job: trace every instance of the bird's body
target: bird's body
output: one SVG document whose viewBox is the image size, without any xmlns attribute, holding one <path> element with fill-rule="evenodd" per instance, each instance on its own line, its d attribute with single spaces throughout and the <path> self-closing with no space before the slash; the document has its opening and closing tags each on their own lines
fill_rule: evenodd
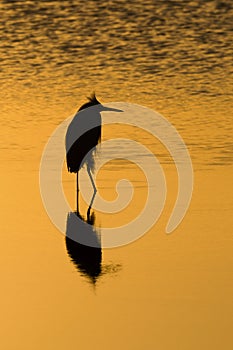
<svg viewBox="0 0 233 350">
<path fill-rule="evenodd" d="M 94 94 L 89 98 L 89 102 L 81 106 L 78 111 L 74 117 L 67 130 L 66 139 L 66 153 L 67 167 L 69 172 L 77 173 L 84 164 L 86 164 L 88 170 L 93 171 L 94 165 L 94 158 L 95 148 L 100 141 L 101 137 L 101 116 L 100 112 L 97 108 L 93 107 L 101 104 L 99 102 L 96 98 Z M 90 152 L 91 153 L 87 156 L 84 162 L 84 157 Z M 93 124 L 95 126 L 92 128 Z"/>
</svg>

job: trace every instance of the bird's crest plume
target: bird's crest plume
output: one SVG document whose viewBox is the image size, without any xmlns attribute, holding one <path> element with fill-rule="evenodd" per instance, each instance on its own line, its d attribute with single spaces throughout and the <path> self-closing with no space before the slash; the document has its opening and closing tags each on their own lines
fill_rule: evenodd
<svg viewBox="0 0 233 350">
<path fill-rule="evenodd" d="M 89 98 L 88 96 L 87 98 L 91 103 L 95 104 L 99 104 L 100 103 L 97 99 L 95 93 L 96 92 L 92 92 L 92 93 Z"/>
<path fill-rule="evenodd" d="M 87 102 L 80 107 L 78 111 L 80 111 L 87 108 L 92 107 L 92 106 L 100 104 L 100 103 L 97 99 L 94 91 L 90 96 L 91 97 L 87 97 L 88 101 L 89 102 Z"/>
</svg>

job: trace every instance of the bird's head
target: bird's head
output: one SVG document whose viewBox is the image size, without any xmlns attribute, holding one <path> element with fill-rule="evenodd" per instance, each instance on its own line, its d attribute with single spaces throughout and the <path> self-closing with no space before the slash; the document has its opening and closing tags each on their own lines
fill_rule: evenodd
<svg viewBox="0 0 233 350">
<path fill-rule="evenodd" d="M 100 103 L 97 99 L 95 93 L 93 92 L 89 98 L 88 96 L 88 99 L 89 101 L 82 105 L 79 109 L 80 112 L 82 110 L 96 105 L 100 105 Z"/>
<path fill-rule="evenodd" d="M 123 112 L 123 110 L 117 109 L 115 108 L 111 108 L 103 105 L 98 101 L 94 92 L 88 98 L 89 102 L 86 103 L 80 107 L 79 111 L 80 111 L 87 108 L 91 107 L 96 106 L 99 112 L 106 111 L 119 112 Z"/>
</svg>

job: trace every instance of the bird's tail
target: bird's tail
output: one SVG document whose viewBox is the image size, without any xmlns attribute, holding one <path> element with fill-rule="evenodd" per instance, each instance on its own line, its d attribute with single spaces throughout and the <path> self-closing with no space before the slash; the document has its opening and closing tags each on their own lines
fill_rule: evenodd
<svg viewBox="0 0 233 350">
<path fill-rule="evenodd" d="M 85 160 L 87 168 L 87 169 L 91 171 L 93 174 L 95 170 L 95 160 L 97 152 L 96 148 L 94 148 L 90 153 L 89 151 L 88 157 L 87 155 Z"/>
</svg>

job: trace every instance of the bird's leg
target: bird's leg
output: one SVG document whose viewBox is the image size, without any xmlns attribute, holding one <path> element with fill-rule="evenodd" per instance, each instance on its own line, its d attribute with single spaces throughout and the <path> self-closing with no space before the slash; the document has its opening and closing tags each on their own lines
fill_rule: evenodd
<svg viewBox="0 0 233 350">
<path fill-rule="evenodd" d="M 76 184 L 77 184 L 76 187 L 77 185 L 76 190 L 76 194 L 77 208 L 77 215 L 79 212 L 79 182 L 78 173 L 77 171 Z"/>
<path fill-rule="evenodd" d="M 97 189 L 94 182 L 91 172 L 89 168 L 87 168 L 88 173 L 91 180 L 92 185 L 94 190 L 95 195 L 97 191 Z"/>
<path fill-rule="evenodd" d="M 87 220 L 90 221 L 90 212 L 94 201 L 96 194 L 96 190 L 93 194 L 92 198 L 87 211 Z"/>
</svg>

